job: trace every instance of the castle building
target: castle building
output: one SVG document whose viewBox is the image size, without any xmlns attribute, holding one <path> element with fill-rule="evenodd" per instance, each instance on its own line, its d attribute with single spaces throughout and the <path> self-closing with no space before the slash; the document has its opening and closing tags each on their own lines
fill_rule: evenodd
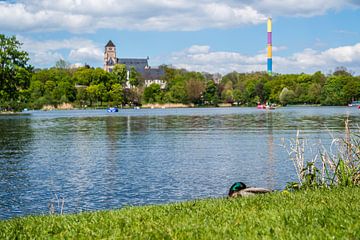
<svg viewBox="0 0 360 240">
<path fill-rule="evenodd" d="M 113 69 L 116 64 L 124 64 L 126 67 L 128 72 L 127 76 L 129 81 L 130 70 L 133 66 L 137 72 L 141 74 L 145 81 L 145 86 L 148 86 L 154 83 L 160 84 L 161 88 L 166 88 L 166 83 L 161 79 L 164 74 L 164 70 L 160 68 L 154 68 L 150 67 L 148 63 L 149 57 L 145 58 L 116 58 L 116 47 L 114 43 L 110 40 L 105 46 L 104 57 L 104 70 L 111 73 Z M 131 87 L 128 85 L 127 83 L 128 87 Z"/>
</svg>

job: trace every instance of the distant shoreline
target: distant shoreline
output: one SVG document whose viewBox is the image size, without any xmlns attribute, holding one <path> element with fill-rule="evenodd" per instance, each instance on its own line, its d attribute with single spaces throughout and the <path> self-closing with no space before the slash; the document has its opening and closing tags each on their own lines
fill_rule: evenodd
<svg viewBox="0 0 360 240">
<path fill-rule="evenodd" d="M 152 104 L 145 104 L 141 106 L 137 106 L 141 109 L 160 109 L 191 108 L 256 108 L 256 106 L 250 106 L 238 105 L 240 106 L 229 104 L 223 103 L 216 106 L 208 105 L 203 105 L 199 106 L 192 104 L 181 104 L 167 103 L 163 104 L 156 103 Z M 98 110 L 105 109 L 109 108 L 105 106 L 97 107 L 73 107 L 75 106 L 67 107 L 63 107 L 65 106 L 57 107 L 47 105 L 41 109 L 30 109 L 26 111 L 18 111 L 20 112 L 12 111 L 0 111 L 0 115 L 7 115 L 26 114 L 30 111 L 50 111 L 57 110 L 55 111 L 78 110 Z M 330 106 L 326 106 L 319 104 L 298 104 L 290 105 L 291 104 L 284 106 L 280 105 L 276 108 L 289 107 L 349 107 L 345 105 Z M 123 106 L 118 109 L 136 109 L 137 107 Z"/>
</svg>

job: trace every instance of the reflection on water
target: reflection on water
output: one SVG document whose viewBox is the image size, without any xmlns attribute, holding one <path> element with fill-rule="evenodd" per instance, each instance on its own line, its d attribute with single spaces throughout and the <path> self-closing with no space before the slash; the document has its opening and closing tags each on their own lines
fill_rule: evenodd
<svg viewBox="0 0 360 240">
<path fill-rule="evenodd" d="M 281 189 L 290 181 L 296 179 L 292 164 L 288 159 L 287 153 L 280 145 L 282 138 L 289 139 L 294 137 L 298 129 L 311 141 L 330 141 L 329 131 L 341 131 L 344 126 L 344 118 L 349 117 L 353 124 L 359 123 L 360 112 L 353 108 L 298 108 L 280 108 L 274 111 L 266 111 L 248 108 L 122 110 L 118 113 L 107 113 L 103 111 L 68 111 L 34 112 L 29 115 L 0 116 L 0 219 L 23 215 L 47 213 L 49 202 L 55 194 L 65 199 L 65 213 L 89 210 L 117 208 L 127 205 L 155 204 L 201 198 L 224 196 L 233 181 L 243 181 L 250 185 Z"/>
<path fill-rule="evenodd" d="M 5 217 L 23 213 L 22 207 L 24 199 L 27 195 L 29 188 L 28 182 L 29 180 L 29 166 L 26 159 L 31 153 L 30 145 L 32 140 L 32 132 L 30 126 L 31 122 L 31 118 L 25 118 L 19 115 L 11 116 L 4 116 L 0 116 L 0 212 L 0 219 Z"/>
</svg>

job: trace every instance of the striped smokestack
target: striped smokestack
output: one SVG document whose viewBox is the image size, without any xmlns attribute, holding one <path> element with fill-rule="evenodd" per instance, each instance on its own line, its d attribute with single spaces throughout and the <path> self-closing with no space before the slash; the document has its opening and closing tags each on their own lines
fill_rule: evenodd
<svg viewBox="0 0 360 240">
<path fill-rule="evenodd" d="M 267 70 L 269 75 L 272 75 L 272 19 L 270 18 L 268 18 L 267 25 L 267 39 L 268 37 L 267 46 Z"/>
</svg>

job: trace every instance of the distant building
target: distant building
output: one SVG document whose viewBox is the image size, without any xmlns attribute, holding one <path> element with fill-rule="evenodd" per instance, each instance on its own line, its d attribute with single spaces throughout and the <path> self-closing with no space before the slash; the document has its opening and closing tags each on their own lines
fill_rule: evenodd
<svg viewBox="0 0 360 240">
<path fill-rule="evenodd" d="M 212 74 L 212 78 L 216 84 L 219 84 L 220 83 L 222 79 L 222 75 L 219 73 L 214 73 L 216 74 Z"/>
<path fill-rule="evenodd" d="M 153 83 L 156 83 L 160 85 L 162 89 L 166 87 L 166 82 L 161 79 L 164 74 L 164 70 L 160 68 L 154 68 L 150 67 L 148 63 L 149 57 L 145 58 L 116 58 L 116 47 L 110 39 L 109 42 L 105 45 L 104 58 L 104 70 L 108 72 L 112 72 L 113 67 L 117 64 L 124 64 L 126 67 L 128 72 L 127 76 L 129 81 L 130 68 L 134 67 L 137 72 L 139 72 L 145 81 L 145 86 L 148 86 Z M 127 87 L 131 87 L 127 82 Z"/>
</svg>

